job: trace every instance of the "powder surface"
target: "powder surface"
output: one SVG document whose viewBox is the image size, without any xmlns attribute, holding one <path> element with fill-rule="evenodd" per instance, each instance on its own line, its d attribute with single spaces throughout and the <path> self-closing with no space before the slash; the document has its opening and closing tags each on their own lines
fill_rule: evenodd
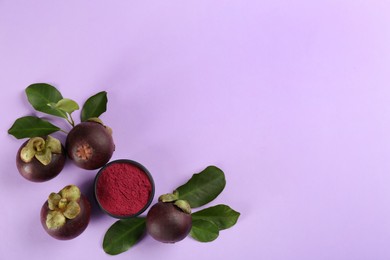
<svg viewBox="0 0 390 260">
<path fill-rule="evenodd" d="M 147 203 L 152 191 L 152 186 L 145 172 L 133 164 L 127 163 L 122 163 L 118 162 L 107 166 L 100 175 L 97 182 L 96 195 L 102 207 L 111 214 L 121 216 L 132 215 L 139 212 Z"/>
</svg>

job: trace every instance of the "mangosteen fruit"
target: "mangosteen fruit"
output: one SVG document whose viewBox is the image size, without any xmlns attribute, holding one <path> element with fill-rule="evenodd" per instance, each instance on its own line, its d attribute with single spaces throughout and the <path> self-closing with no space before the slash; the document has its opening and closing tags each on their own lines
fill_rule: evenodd
<svg viewBox="0 0 390 260">
<path fill-rule="evenodd" d="M 91 208 L 90 203 L 86 197 L 82 194 L 77 186 L 73 185 L 68 185 L 62 189 L 59 193 L 51 193 L 46 202 L 42 205 L 40 216 L 42 225 L 45 231 L 51 236 L 59 240 L 67 240 L 72 239 L 80 235 L 87 227 L 89 223 Z"/>
<path fill-rule="evenodd" d="M 97 169 L 105 165 L 111 158 L 115 148 L 114 142 L 112 136 L 112 132 L 110 128 L 104 125 L 98 118 L 97 120 L 82 122 L 72 128 L 67 137 L 65 146 L 69 157 L 78 167 L 89 170 Z"/>
<path fill-rule="evenodd" d="M 166 243 L 174 243 L 179 241 L 183 239 L 188 235 L 190 231 L 192 226 L 192 222 L 191 211 L 187 201 L 181 200 L 177 200 L 173 202 L 164 202 L 160 201 L 151 207 L 147 214 L 146 221 L 146 225 L 147 233 L 152 236 L 155 240 Z"/>
<path fill-rule="evenodd" d="M 65 164 L 66 158 L 66 153 L 63 146 L 59 140 L 48 135 L 46 138 L 38 137 L 33 137 L 22 144 L 17 153 L 16 160 L 16 165 L 19 172 L 24 178 L 33 182 L 42 182 L 47 181 L 57 176 L 62 170 Z"/>
</svg>

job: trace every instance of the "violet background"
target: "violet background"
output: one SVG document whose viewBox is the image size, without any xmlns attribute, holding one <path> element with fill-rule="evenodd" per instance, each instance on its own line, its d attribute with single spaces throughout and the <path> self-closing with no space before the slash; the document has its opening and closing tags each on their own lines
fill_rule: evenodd
<svg viewBox="0 0 390 260">
<path fill-rule="evenodd" d="M 296 259 L 390 259 L 390 2 L 377 0 L 315 1 L 308 0 L 170 1 L 36 1 L 0 0 L 0 66 L 1 110 L 0 233 L 0 259 L 211 259 L 265 259 L 269 260 Z M 224 170 L 228 184 L 221 195 L 208 206 L 224 203 L 242 213 L 237 225 L 221 233 L 218 239 L 210 243 L 199 243 L 190 238 L 173 245 L 159 243 L 148 237 L 125 253 L 112 258 L 104 253 L 101 245 L 105 232 L 116 220 L 100 212 L 95 205 L 90 225 L 82 235 L 72 241 L 57 241 L 46 234 L 38 221 L 40 208 L 50 192 L 57 191 L 67 184 L 77 184 L 90 198 L 93 179 L 97 171 L 84 171 L 69 163 L 58 177 L 46 183 L 38 184 L 24 180 L 15 169 L 15 154 L 22 142 L 8 135 L 7 131 L 15 119 L 33 112 L 24 95 L 24 88 L 35 82 L 46 82 L 54 85 L 67 97 L 82 103 L 91 95 L 103 90 L 108 92 L 108 109 L 101 119 L 114 130 L 116 150 L 112 159 L 128 158 L 142 163 L 153 175 L 156 185 L 156 195 L 169 192 L 208 165 L 215 165 Z M 79 111 L 73 115 L 78 121 Z M 66 128 L 66 124 L 60 120 L 59 124 Z"/>
</svg>

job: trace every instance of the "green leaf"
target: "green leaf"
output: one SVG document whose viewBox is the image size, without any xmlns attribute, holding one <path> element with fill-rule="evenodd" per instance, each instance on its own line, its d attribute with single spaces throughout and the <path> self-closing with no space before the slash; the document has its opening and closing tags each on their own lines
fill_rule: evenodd
<svg viewBox="0 0 390 260">
<path fill-rule="evenodd" d="M 17 119 L 8 131 L 8 133 L 12 135 L 18 139 L 35 137 L 44 136 L 60 130 L 61 129 L 47 121 L 37 117 L 31 116 L 22 117 Z"/>
<path fill-rule="evenodd" d="M 218 205 L 201 210 L 192 214 L 192 219 L 195 220 L 201 219 L 203 220 L 207 220 L 214 223 L 219 229 L 220 230 L 226 229 L 231 227 L 236 224 L 237 221 L 240 215 L 240 213 L 236 211 L 235 211 L 228 206 L 226 205 L 222 204 Z"/>
<path fill-rule="evenodd" d="M 60 100 L 55 104 L 55 108 L 56 108 L 65 112 L 69 114 L 70 114 L 76 110 L 80 109 L 79 108 L 79 105 L 74 101 L 70 99 L 64 98 Z"/>
<path fill-rule="evenodd" d="M 103 244 L 103 248 L 106 253 L 112 255 L 116 255 L 126 251 L 131 247 L 138 242 L 144 233 L 146 228 L 145 218 L 138 217 L 138 218 L 125 219 L 115 222 L 107 231 L 104 237 Z"/>
<path fill-rule="evenodd" d="M 107 92 L 103 91 L 102 91 L 89 98 L 84 104 L 81 113 L 81 121 L 84 122 L 88 120 L 89 118 L 98 117 L 106 111 L 107 102 L 108 102 L 107 96 Z"/>
<path fill-rule="evenodd" d="M 64 118 L 68 118 L 65 112 L 56 108 L 53 104 L 55 104 L 63 98 L 61 94 L 55 87 L 45 83 L 38 83 L 28 86 L 25 90 L 28 100 L 35 110 L 48 114 Z"/>
<path fill-rule="evenodd" d="M 214 166 L 209 166 L 201 172 L 193 175 L 189 181 L 176 189 L 179 193 L 179 199 L 187 200 L 192 208 L 200 207 L 210 202 L 216 198 L 223 190 L 226 184 L 225 176 L 222 170 Z"/>
<path fill-rule="evenodd" d="M 202 242 L 210 242 L 216 239 L 219 235 L 219 231 L 218 226 L 217 226 L 213 223 L 209 221 L 200 219 L 197 219 L 192 221 L 192 227 L 190 232 L 190 236 L 192 237 L 196 240 Z"/>
</svg>

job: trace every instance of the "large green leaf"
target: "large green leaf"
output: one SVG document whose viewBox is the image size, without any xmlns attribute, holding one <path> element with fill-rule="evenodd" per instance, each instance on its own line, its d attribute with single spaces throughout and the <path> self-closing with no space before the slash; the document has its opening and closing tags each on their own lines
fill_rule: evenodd
<svg viewBox="0 0 390 260">
<path fill-rule="evenodd" d="M 236 224 L 237 221 L 240 215 L 240 213 L 232 209 L 229 206 L 221 204 L 219 205 L 218 205 L 201 210 L 192 214 L 192 219 L 195 220 L 201 219 L 203 220 L 207 220 L 214 223 L 214 224 L 218 226 L 219 230 L 221 230 L 229 228 Z"/>
<path fill-rule="evenodd" d="M 222 170 L 221 170 L 215 166 L 209 166 L 201 172 L 193 175 L 189 181 L 176 189 L 179 194 L 179 199 L 187 200 L 192 208 L 200 207 L 210 202 L 216 198 L 223 190 L 226 184 L 225 176 Z"/>
<path fill-rule="evenodd" d="M 192 237 L 196 240 L 202 242 L 210 242 L 216 239 L 219 235 L 219 231 L 218 226 L 217 226 L 213 223 L 209 221 L 200 219 L 197 219 L 192 221 L 192 227 L 190 232 L 190 236 Z"/>
<path fill-rule="evenodd" d="M 87 99 L 87 101 L 85 102 L 81 111 L 81 120 L 82 122 L 86 121 L 91 118 L 96 118 L 106 111 L 108 99 L 107 98 L 107 92 L 103 91 L 94 95 Z"/>
<path fill-rule="evenodd" d="M 145 232 L 146 226 L 145 218 L 141 217 L 126 219 L 120 220 L 114 223 L 107 231 L 104 237 L 103 244 L 103 248 L 106 253 L 112 255 L 116 255 L 126 251 L 132 246 L 137 243 Z"/>
<path fill-rule="evenodd" d="M 8 131 L 8 133 L 12 135 L 18 139 L 35 137 L 44 136 L 60 130 L 60 128 L 54 125 L 47 121 L 37 117 L 31 116 L 22 117 L 17 119 Z"/>
<path fill-rule="evenodd" d="M 67 118 L 67 114 L 61 110 L 56 108 L 54 104 L 55 104 L 63 98 L 61 94 L 55 87 L 45 83 L 38 83 L 28 86 L 25 90 L 28 100 L 35 110 L 48 114 L 64 118 Z"/>
</svg>

